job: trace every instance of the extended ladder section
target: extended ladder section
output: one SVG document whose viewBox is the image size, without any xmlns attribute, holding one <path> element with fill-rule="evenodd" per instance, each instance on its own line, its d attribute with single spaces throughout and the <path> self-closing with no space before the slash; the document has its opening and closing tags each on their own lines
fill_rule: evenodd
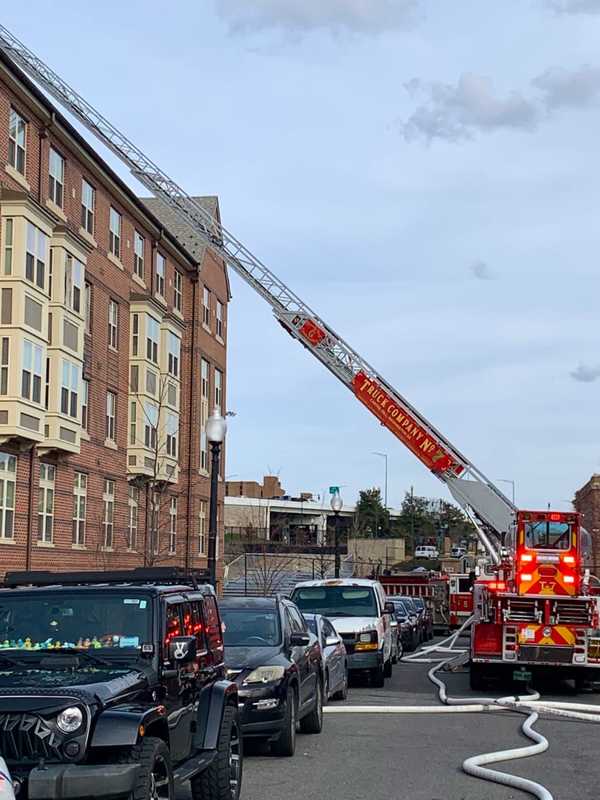
<svg viewBox="0 0 600 800">
<path fill-rule="evenodd" d="M 124 162 L 136 179 L 165 204 L 199 237 L 259 294 L 269 303 L 276 318 L 292 337 L 299 341 L 353 392 L 355 396 L 443 482 L 474 523 L 482 541 L 494 563 L 499 563 L 499 544 L 501 535 L 509 530 L 516 510 L 511 501 L 438 431 L 405 399 L 397 392 L 353 349 L 237 239 L 52 70 L 4 27 L 0 25 L 0 48 L 31 77 Z"/>
</svg>

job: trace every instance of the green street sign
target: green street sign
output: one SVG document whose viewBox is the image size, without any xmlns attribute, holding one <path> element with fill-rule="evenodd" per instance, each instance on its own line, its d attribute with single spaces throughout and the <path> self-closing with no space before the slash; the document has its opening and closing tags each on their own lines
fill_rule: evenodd
<svg viewBox="0 0 600 800">
<path fill-rule="evenodd" d="M 513 671 L 513 679 L 516 681 L 520 681 L 527 682 L 531 681 L 532 677 L 532 673 L 530 671 L 522 669 Z"/>
<path fill-rule="evenodd" d="M 339 494 L 339 487 L 337 486 L 330 486 L 329 489 L 329 493 L 332 495 Z"/>
</svg>

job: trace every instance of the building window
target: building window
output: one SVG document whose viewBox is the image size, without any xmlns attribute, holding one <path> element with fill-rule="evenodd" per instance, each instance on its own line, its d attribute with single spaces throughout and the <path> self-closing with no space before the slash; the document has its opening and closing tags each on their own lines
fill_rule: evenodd
<svg viewBox="0 0 600 800">
<path fill-rule="evenodd" d="M 127 546 L 127 550 L 135 550 L 137 545 L 138 514 L 139 512 L 139 488 L 129 484 L 128 512 L 129 511 L 128 523 Z"/>
<path fill-rule="evenodd" d="M 26 159 L 26 131 L 27 125 L 25 120 L 18 112 L 11 108 L 9 120 L 9 164 L 22 175 L 25 175 Z"/>
<path fill-rule="evenodd" d="M 218 409 L 220 413 L 222 413 L 223 391 L 223 373 L 219 370 L 215 368 L 214 375 L 215 387 L 215 405 Z"/>
<path fill-rule="evenodd" d="M 103 546 L 107 549 L 112 549 L 114 537 L 114 520 L 115 482 L 112 480 L 105 480 L 103 499 L 104 506 L 103 523 Z"/>
<path fill-rule="evenodd" d="M 16 463 L 17 461 L 15 456 L 0 452 L 0 539 L 14 539 L 14 519 L 16 476 Z"/>
<path fill-rule="evenodd" d="M 223 304 L 217 300 L 216 303 L 216 335 L 223 339 Z"/>
<path fill-rule="evenodd" d="M 65 305 L 77 313 L 81 313 L 81 297 L 83 289 L 84 268 L 84 264 L 67 253 L 65 264 L 65 282 L 64 289 Z"/>
<path fill-rule="evenodd" d="M 109 251 L 118 259 L 120 259 L 121 249 L 121 233 L 122 219 L 121 214 L 111 207 L 110 209 L 109 228 Z"/>
<path fill-rule="evenodd" d="M 22 375 L 21 396 L 35 403 L 41 403 L 42 365 L 43 351 L 41 346 L 33 343 L 29 340 L 23 339 L 23 362 Z"/>
<path fill-rule="evenodd" d="M 82 197 L 81 220 L 81 227 L 91 235 L 93 235 L 94 231 L 95 194 L 95 188 L 84 179 L 82 181 Z"/>
<path fill-rule="evenodd" d="M 62 364 L 61 410 L 62 414 L 70 416 L 76 419 L 78 415 L 79 370 L 78 365 L 63 359 Z"/>
<path fill-rule="evenodd" d="M 145 418 L 144 425 L 144 444 L 146 448 L 156 450 L 157 446 L 157 436 L 159 412 L 157 406 L 150 402 L 144 402 L 144 414 Z"/>
<path fill-rule="evenodd" d="M 42 463 L 40 465 L 40 480 L 38 500 L 38 541 L 46 543 L 52 543 L 53 539 L 53 522 L 54 500 L 55 472 L 55 466 Z"/>
<path fill-rule="evenodd" d="M 8 337 L 2 337 L 0 352 L 0 395 L 8 395 L 9 362 L 9 349 L 10 341 Z"/>
<path fill-rule="evenodd" d="M 85 473 L 75 472 L 74 477 L 73 499 L 74 503 L 72 527 L 72 545 L 85 546 L 85 528 L 86 512 L 87 490 L 87 476 Z"/>
<path fill-rule="evenodd" d="M 13 247 L 13 218 L 6 218 L 4 224 L 4 275 L 12 275 Z"/>
<path fill-rule="evenodd" d="M 48 410 L 49 404 L 49 399 L 50 377 L 50 358 L 46 358 L 45 388 L 45 392 L 44 405 L 45 409 Z"/>
<path fill-rule="evenodd" d="M 130 402 L 130 445 L 135 445 L 137 440 L 137 404 L 135 400 Z"/>
<path fill-rule="evenodd" d="M 147 315 L 146 321 L 147 329 L 147 351 L 146 353 L 147 359 L 157 364 L 158 362 L 158 351 L 160 331 L 159 322 L 154 317 Z"/>
<path fill-rule="evenodd" d="M 200 439 L 200 466 L 203 471 L 208 471 L 208 446 L 206 432 L 206 425 L 208 417 L 209 393 L 209 363 L 206 359 L 201 359 L 201 396 L 200 419 Z"/>
<path fill-rule="evenodd" d="M 117 398 L 115 393 L 108 391 L 107 393 L 106 408 L 106 438 L 110 441 L 115 442 L 116 428 L 116 420 Z"/>
<path fill-rule="evenodd" d="M 89 282 L 85 282 L 84 288 L 85 298 L 85 327 L 86 333 L 91 333 L 92 321 L 92 295 L 93 291 L 92 286 Z"/>
<path fill-rule="evenodd" d="M 162 297 L 165 297 L 165 283 L 166 263 L 166 259 L 158 251 L 156 254 L 156 283 L 155 287 L 156 293 Z"/>
<path fill-rule="evenodd" d="M 170 525 L 169 530 L 169 554 L 172 555 L 176 554 L 177 536 L 177 498 L 170 498 L 169 518 Z"/>
<path fill-rule="evenodd" d="M 64 182 L 65 160 L 54 148 L 50 148 L 49 159 L 49 190 L 50 200 L 57 206 L 62 208 L 63 204 L 64 190 Z"/>
<path fill-rule="evenodd" d="M 198 551 L 199 555 L 206 555 L 207 551 L 206 530 L 206 516 L 207 504 L 204 500 L 200 502 L 199 518 L 198 535 Z"/>
<path fill-rule="evenodd" d="M 139 314 L 132 314 L 132 356 L 137 357 L 139 348 Z"/>
<path fill-rule="evenodd" d="M 118 303 L 110 299 L 108 309 L 108 341 L 109 347 L 115 350 L 118 348 L 118 322 L 119 310 Z"/>
<path fill-rule="evenodd" d="M 45 274 L 47 255 L 47 247 L 48 237 L 38 228 L 29 222 L 27 224 L 27 242 L 25 272 L 25 276 L 28 281 L 35 284 L 43 291 L 45 287 Z"/>
<path fill-rule="evenodd" d="M 81 412 L 82 428 L 86 431 L 88 430 L 89 414 L 89 387 L 90 383 L 88 379 L 82 379 L 82 405 Z"/>
<path fill-rule="evenodd" d="M 167 414 L 166 429 L 166 445 L 167 455 L 173 459 L 177 459 L 178 443 L 178 438 L 179 420 L 178 415 L 170 413 Z"/>
<path fill-rule="evenodd" d="M 174 377 L 179 377 L 179 368 L 181 344 L 181 339 L 169 331 L 167 332 L 168 346 L 168 373 Z"/>
<path fill-rule="evenodd" d="M 177 311 L 182 312 L 183 288 L 183 278 L 180 272 L 175 269 L 174 278 L 174 306 Z"/>
<path fill-rule="evenodd" d="M 210 292 L 207 287 L 203 287 L 203 306 L 202 311 L 203 315 L 202 320 L 204 324 L 210 328 Z"/>
<path fill-rule="evenodd" d="M 145 239 L 136 230 L 134 233 L 134 272 L 140 279 L 144 280 L 144 255 Z"/>
</svg>

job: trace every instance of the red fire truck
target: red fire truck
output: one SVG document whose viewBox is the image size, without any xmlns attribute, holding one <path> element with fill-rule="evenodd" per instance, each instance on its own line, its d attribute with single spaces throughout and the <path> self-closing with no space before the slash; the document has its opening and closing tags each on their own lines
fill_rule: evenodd
<svg viewBox="0 0 600 800">
<path fill-rule="evenodd" d="M 449 576 L 448 583 L 449 596 L 448 600 L 449 608 L 449 627 L 451 631 L 458 628 L 473 614 L 473 595 L 474 581 L 473 576 L 466 574 L 453 574 Z"/>
</svg>

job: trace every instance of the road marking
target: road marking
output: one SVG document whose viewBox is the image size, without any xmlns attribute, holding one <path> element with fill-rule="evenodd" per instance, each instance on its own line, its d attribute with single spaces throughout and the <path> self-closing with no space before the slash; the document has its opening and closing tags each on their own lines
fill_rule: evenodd
<svg viewBox="0 0 600 800">
<path fill-rule="evenodd" d="M 477 705 L 433 706 L 389 706 L 367 705 L 345 706 L 328 706 L 323 709 L 323 713 L 343 713 L 398 714 L 430 713 L 432 714 L 451 713 L 472 713 L 485 711 L 496 712 L 504 710 L 497 705 L 487 704 L 475 704 Z"/>
</svg>

